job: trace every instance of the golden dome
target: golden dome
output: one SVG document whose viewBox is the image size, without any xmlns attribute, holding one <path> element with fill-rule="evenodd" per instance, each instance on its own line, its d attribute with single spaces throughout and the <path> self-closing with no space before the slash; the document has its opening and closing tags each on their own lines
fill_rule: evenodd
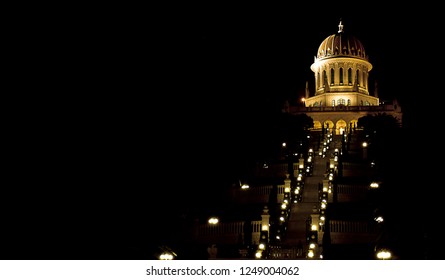
<svg viewBox="0 0 445 280">
<path fill-rule="evenodd" d="M 319 60 L 332 57 L 353 57 L 368 60 L 365 50 L 362 43 L 355 37 L 344 32 L 342 23 L 340 21 L 338 33 L 328 36 L 320 45 L 318 49 L 316 58 Z"/>
</svg>

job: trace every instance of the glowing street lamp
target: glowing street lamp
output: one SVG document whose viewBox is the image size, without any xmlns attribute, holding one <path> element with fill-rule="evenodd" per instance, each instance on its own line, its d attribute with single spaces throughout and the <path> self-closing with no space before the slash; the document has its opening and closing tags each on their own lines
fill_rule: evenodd
<svg viewBox="0 0 445 280">
<path fill-rule="evenodd" d="M 310 258 L 313 258 L 315 255 L 313 250 L 308 250 L 308 255 L 306 255 Z"/>
<path fill-rule="evenodd" d="M 259 259 L 262 257 L 262 252 L 261 251 L 257 251 L 255 254 L 255 256 L 258 260 Z"/>
<path fill-rule="evenodd" d="M 384 220 L 382 216 L 377 216 L 379 217 L 375 217 L 374 220 L 379 223 L 382 223 Z"/>
<path fill-rule="evenodd" d="M 212 225 L 215 225 L 219 223 L 219 219 L 215 217 L 211 217 L 210 219 L 209 217 L 208 223 Z"/>
<path fill-rule="evenodd" d="M 159 259 L 162 260 L 173 260 L 174 256 L 172 254 L 168 253 L 164 253 L 160 255 Z"/>
<path fill-rule="evenodd" d="M 242 184 L 241 189 L 248 189 L 251 187 L 247 184 Z"/>
<path fill-rule="evenodd" d="M 377 258 L 383 260 L 390 259 L 391 257 L 391 252 L 385 249 L 381 249 L 383 250 L 378 251 L 376 255 Z"/>
<path fill-rule="evenodd" d="M 246 182 L 242 183 L 241 180 L 239 180 L 239 185 L 241 188 L 241 189 L 245 190 L 250 188 L 249 184 L 245 183 Z"/>
</svg>

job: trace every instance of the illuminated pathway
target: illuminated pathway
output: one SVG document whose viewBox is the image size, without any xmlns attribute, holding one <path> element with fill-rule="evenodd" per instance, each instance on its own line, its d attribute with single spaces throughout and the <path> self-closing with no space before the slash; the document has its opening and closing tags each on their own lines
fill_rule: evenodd
<svg viewBox="0 0 445 280">
<path fill-rule="evenodd" d="M 290 218 L 288 222 L 288 226 L 286 236 L 283 241 L 283 245 L 292 247 L 296 246 L 301 247 L 306 251 L 306 235 L 308 224 L 308 220 L 311 214 L 317 214 L 320 206 L 319 199 L 319 184 L 322 184 L 323 180 L 325 177 L 327 163 L 329 162 L 331 154 L 335 148 L 341 147 L 340 139 L 342 138 L 334 136 L 334 140 L 331 144 L 327 154 L 324 158 L 318 155 L 318 151 L 315 151 L 315 155 L 313 166 L 313 171 L 312 176 L 305 177 L 305 181 L 302 201 L 295 204 L 292 204 Z M 301 254 L 301 258 L 305 258 L 305 254 Z"/>
<path fill-rule="evenodd" d="M 327 157 L 323 158 L 317 156 L 314 162 L 313 175 L 310 177 L 306 177 L 305 182 L 302 201 L 292 205 L 291 211 L 286 237 L 283 243 L 286 245 L 294 246 L 298 244 L 304 245 L 306 241 L 306 232 L 307 220 L 311 214 L 318 212 L 319 203 L 318 196 L 318 184 L 322 182 L 326 169 L 326 164 L 329 160 Z"/>
</svg>

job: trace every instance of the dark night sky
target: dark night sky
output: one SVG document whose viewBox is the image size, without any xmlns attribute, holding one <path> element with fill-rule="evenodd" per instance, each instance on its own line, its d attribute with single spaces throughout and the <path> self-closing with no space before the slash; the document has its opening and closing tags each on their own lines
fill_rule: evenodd
<svg viewBox="0 0 445 280">
<path fill-rule="evenodd" d="M 213 3 L 202 6 L 151 7 L 109 6 L 75 10 L 65 9 L 60 14 L 40 20 L 42 24 L 30 25 L 19 52 L 30 65 L 30 77 L 13 99 L 17 124 L 17 151 L 10 167 L 17 179 L 8 192 L 13 209 L 28 209 L 30 214 L 11 215 L 10 219 L 17 229 L 5 234 L 14 240 L 12 247 L 17 246 L 31 258 L 41 258 L 33 248 L 51 248 L 55 253 L 51 256 L 67 258 L 62 246 L 73 248 L 78 245 L 87 252 L 111 244 L 130 244 L 154 234 L 153 225 L 169 217 L 177 217 L 177 204 L 187 208 L 187 198 L 199 193 L 213 197 L 230 181 L 264 144 L 268 129 L 273 128 L 273 118 L 285 99 L 298 100 L 303 94 L 306 81 L 313 85 L 313 72 L 309 69 L 320 43 L 328 36 L 337 32 L 339 19 L 343 18 L 344 28 L 362 42 L 374 67 L 369 76 L 378 80 L 381 99 L 397 97 L 407 111 L 412 129 L 421 127 L 422 115 L 413 110 L 417 94 L 423 94 L 424 86 L 413 84 L 400 91 L 393 82 L 404 75 L 404 81 L 412 81 L 427 74 L 416 72 L 411 66 L 425 65 L 420 55 L 428 51 L 429 39 L 421 33 L 433 26 L 415 17 L 422 8 L 407 6 L 404 13 L 377 6 L 353 9 L 351 14 L 342 8 L 338 10 L 279 5 L 240 4 L 232 6 Z M 30 238 L 18 239 L 16 232 L 22 232 L 25 227 L 35 231 Z M 160 209 L 159 204 L 169 205 Z"/>
<path fill-rule="evenodd" d="M 412 53 L 424 44 L 411 39 L 421 30 L 418 22 L 409 14 L 400 15 L 395 21 L 392 12 L 380 13 L 378 8 L 363 15 L 359 13 L 348 14 L 344 12 L 336 14 L 335 11 L 313 13 L 313 17 L 303 16 L 308 11 L 292 8 L 263 6 L 259 7 L 214 7 L 180 15 L 169 14 L 155 25 L 154 35 L 149 31 L 146 37 L 155 39 L 146 41 L 140 51 L 148 54 L 147 63 L 148 77 L 140 77 L 143 82 L 142 89 L 147 91 L 143 95 L 150 100 L 142 101 L 141 95 L 141 104 L 152 104 L 157 110 L 147 114 L 156 114 L 149 129 L 158 128 L 161 134 L 154 137 L 163 142 L 163 151 L 175 151 L 170 155 L 180 162 L 196 161 L 201 162 L 209 160 L 215 163 L 204 167 L 203 178 L 213 179 L 216 170 L 231 172 L 229 166 L 241 161 L 240 155 L 250 156 L 251 150 L 265 137 L 263 133 L 270 127 L 271 115 L 278 110 L 285 99 L 296 100 L 303 96 L 306 80 L 313 92 L 313 74 L 310 68 L 319 45 L 326 37 L 337 32 L 339 19 L 343 17 L 344 29 L 361 40 L 367 51 L 374 68 L 370 73 L 372 86 L 374 78 L 378 81 L 381 100 L 396 98 L 409 109 L 416 94 L 397 88 L 401 83 L 396 80 L 411 81 L 418 77 L 416 71 L 406 71 L 418 63 Z M 157 123 L 160 107 L 165 117 L 162 122 Z M 421 89 L 420 85 L 409 84 L 410 90 Z M 413 120 L 412 113 L 407 110 L 407 120 Z M 136 90 L 141 90 L 141 83 L 136 83 Z M 142 33 L 140 28 L 134 33 Z"/>
</svg>

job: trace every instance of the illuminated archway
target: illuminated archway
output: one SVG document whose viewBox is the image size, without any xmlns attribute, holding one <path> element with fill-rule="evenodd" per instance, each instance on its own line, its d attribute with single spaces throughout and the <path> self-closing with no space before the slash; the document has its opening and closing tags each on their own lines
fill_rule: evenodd
<svg viewBox="0 0 445 280">
<path fill-rule="evenodd" d="M 346 121 L 342 120 L 338 120 L 335 127 L 335 134 L 337 135 L 341 135 L 343 132 L 347 130 L 347 125 Z"/>
<path fill-rule="evenodd" d="M 334 123 L 330 120 L 326 120 L 325 122 L 324 120 L 324 127 L 329 129 L 327 130 L 330 132 L 332 132 L 332 131 L 334 127 Z"/>
<path fill-rule="evenodd" d="M 349 123 L 349 129 L 352 129 L 357 128 L 357 124 L 358 120 L 351 120 Z"/>
</svg>

